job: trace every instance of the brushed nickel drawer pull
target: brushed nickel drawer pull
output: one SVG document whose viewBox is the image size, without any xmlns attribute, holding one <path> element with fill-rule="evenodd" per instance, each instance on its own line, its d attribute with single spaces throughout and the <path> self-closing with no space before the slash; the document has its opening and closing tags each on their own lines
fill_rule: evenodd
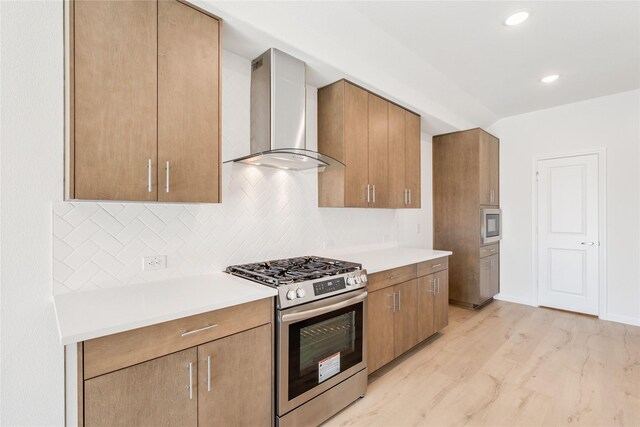
<svg viewBox="0 0 640 427">
<path fill-rule="evenodd" d="M 443 264 L 439 263 L 438 264 L 432 265 L 431 268 L 436 268 L 441 266 Z"/>
<path fill-rule="evenodd" d="M 388 278 L 389 279 L 391 280 L 401 277 L 401 275 L 389 275 Z"/>
<path fill-rule="evenodd" d="M 180 335 L 182 336 L 180 337 L 184 337 L 189 335 L 207 330 L 214 328 L 218 326 L 218 324 L 213 324 L 215 325 L 209 325 L 205 326 L 205 327 L 190 331 L 186 331 Z"/>
<path fill-rule="evenodd" d="M 495 252 L 495 248 L 494 248 L 489 251 L 491 252 Z"/>
</svg>

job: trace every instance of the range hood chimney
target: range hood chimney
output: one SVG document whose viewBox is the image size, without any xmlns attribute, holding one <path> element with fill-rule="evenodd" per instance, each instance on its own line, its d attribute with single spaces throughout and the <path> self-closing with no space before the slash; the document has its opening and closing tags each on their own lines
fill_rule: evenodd
<svg viewBox="0 0 640 427">
<path fill-rule="evenodd" d="M 252 61 L 250 110 L 251 118 L 251 154 L 230 161 L 260 166 L 264 166 L 295 171 L 314 170 L 322 171 L 329 166 L 345 166 L 341 162 L 331 157 L 306 148 L 306 74 L 305 63 L 273 47 Z"/>
</svg>

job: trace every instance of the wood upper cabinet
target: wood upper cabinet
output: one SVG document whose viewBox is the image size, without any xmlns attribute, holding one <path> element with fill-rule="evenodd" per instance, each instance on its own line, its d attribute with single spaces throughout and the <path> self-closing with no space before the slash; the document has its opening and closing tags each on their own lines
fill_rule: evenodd
<svg viewBox="0 0 640 427">
<path fill-rule="evenodd" d="M 158 1 L 158 174 L 160 186 L 157 200 L 165 202 L 219 202 L 219 87 L 218 76 L 219 62 L 219 21 L 177 0 Z"/>
<path fill-rule="evenodd" d="M 272 373 L 271 330 L 270 324 L 259 327 L 205 344 L 198 347 L 198 383 L 200 388 L 198 395 L 198 424 L 202 426 L 270 426 L 273 418 L 271 392 Z"/>
<path fill-rule="evenodd" d="M 191 348 L 84 381 L 84 423 L 87 427 L 98 426 L 197 426 L 198 408 L 197 348 Z"/>
<path fill-rule="evenodd" d="M 73 173 L 67 175 L 67 185 L 71 186 L 71 198 L 105 200 L 133 200 L 146 201 L 157 200 L 156 174 L 151 174 L 151 191 L 149 191 L 149 162 L 154 172 L 157 165 L 156 155 L 157 143 L 157 3 L 140 1 L 74 1 L 69 4 L 74 8 L 72 85 L 73 91 L 71 118 L 74 127 L 67 129 L 72 142 L 67 148 L 68 163 Z"/>
<path fill-rule="evenodd" d="M 420 116 L 405 110 L 406 160 L 406 171 L 405 171 L 407 194 L 407 208 L 421 208 L 421 133 Z"/>
<path fill-rule="evenodd" d="M 407 158 L 406 131 L 405 110 L 394 104 L 389 104 L 389 202 L 389 206 L 393 208 L 402 208 L 406 207 L 407 201 L 407 176 Z"/>
<path fill-rule="evenodd" d="M 66 96 L 68 108 L 66 116 L 65 195 L 66 199 L 198 202 L 218 202 L 220 181 L 219 64 L 220 50 L 219 23 L 217 19 L 176 0 L 156 1 L 81 1 L 69 0 L 66 47 L 68 52 Z"/>
<path fill-rule="evenodd" d="M 395 295 L 393 287 L 369 293 L 368 297 L 367 334 L 367 363 L 368 371 L 372 372 L 378 369 L 393 360 L 395 352 L 394 335 L 394 315 Z"/>
<path fill-rule="evenodd" d="M 499 206 L 499 140 L 486 132 L 479 133 L 480 146 L 479 150 L 480 192 L 480 205 Z"/>
<path fill-rule="evenodd" d="M 369 202 L 369 207 L 384 208 L 389 207 L 389 124 L 388 116 L 389 112 L 389 102 L 375 95 L 368 93 L 368 128 L 369 160 L 368 164 L 369 174 L 369 183 L 371 186 Z"/>
<path fill-rule="evenodd" d="M 414 346 L 419 342 L 418 329 L 418 295 L 417 278 L 413 280 L 397 285 L 393 288 L 396 295 L 396 309 L 394 315 L 394 345 L 396 357 L 405 352 Z"/>
<path fill-rule="evenodd" d="M 318 174 L 319 207 L 342 207 L 401 208 L 420 206 L 420 117 L 345 80 L 341 80 L 318 90 L 318 150 L 346 164 L 344 168 L 332 167 Z M 412 203 L 409 205 L 409 189 L 412 195 Z"/>
</svg>

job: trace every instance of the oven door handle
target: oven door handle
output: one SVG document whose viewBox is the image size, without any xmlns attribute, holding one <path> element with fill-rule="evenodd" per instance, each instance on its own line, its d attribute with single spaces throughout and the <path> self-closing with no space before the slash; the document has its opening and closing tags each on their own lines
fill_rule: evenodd
<svg viewBox="0 0 640 427">
<path fill-rule="evenodd" d="M 281 315 L 281 319 L 282 323 L 289 324 L 297 321 L 304 320 L 349 306 L 363 301 L 367 296 L 369 292 L 365 292 L 355 297 L 331 305 L 326 307 L 322 307 L 301 312 Z"/>
</svg>

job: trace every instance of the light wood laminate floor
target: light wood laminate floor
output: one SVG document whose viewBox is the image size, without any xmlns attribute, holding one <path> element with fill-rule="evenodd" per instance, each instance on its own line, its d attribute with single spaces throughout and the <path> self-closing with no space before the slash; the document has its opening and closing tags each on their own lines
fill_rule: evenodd
<svg viewBox="0 0 640 427">
<path fill-rule="evenodd" d="M 601 320 L 591 317 L 548 309 L 496 301 L 476 312 L 450 306 L 450 324 L 444 331 L 370 376 L 367 395 L 326 422 L 325 426 L 581 426 L 640 426 L 640 328 Z"/>
</svg>

